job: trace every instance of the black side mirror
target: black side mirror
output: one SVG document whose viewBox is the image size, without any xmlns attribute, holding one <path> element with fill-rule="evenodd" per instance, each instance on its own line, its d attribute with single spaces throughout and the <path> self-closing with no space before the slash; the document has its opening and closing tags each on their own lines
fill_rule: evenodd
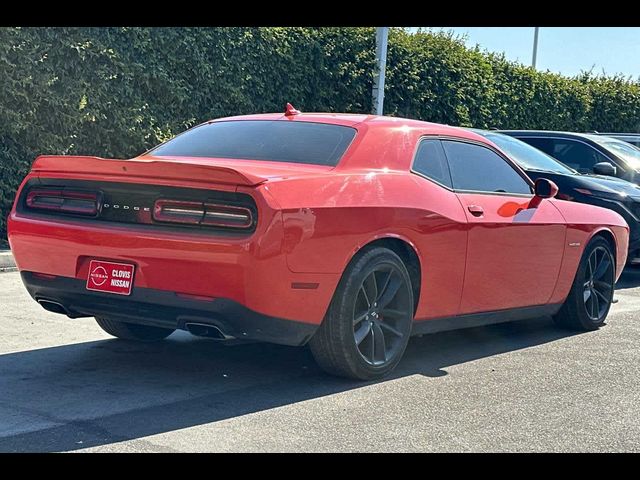
<svg viewBox="0 0 640 480">
<path fill-rule="evenodd" d="M 534 183 L 534 195 L 529 204 L 528 208 L 537 208 L 541 203 L 543 199 L 547 199 L 552 198 L 556 196 L 559 190 L 558 186 L 552 181 L 545 178 L 538 178 Z"/>
<path fill-rule="evenodd" d="M 598 162 L 593 167 L 593 173 L 600 175 L 612 176 L 616 176 L 617 170 L 615 166 L 608 162 Z"/>
<path fill-rule="evenodd" d="M 535 182 L 535 197 L 542 199 L 552 198 L 556 196 L 559 190 L 558 186 L 552 181 L 545 178 L 538 178 Z"/>
</svg>

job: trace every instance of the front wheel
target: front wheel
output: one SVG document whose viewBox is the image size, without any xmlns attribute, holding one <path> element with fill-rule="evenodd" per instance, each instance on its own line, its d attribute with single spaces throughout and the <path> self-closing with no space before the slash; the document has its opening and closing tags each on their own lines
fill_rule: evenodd
<svg viewBox="0 0 640 480">
<path fill-rule="evenodd" d="M 380 378 L 388 373 L 398 364 L 406 348 L 412 327 L 414 302 L 411 281 L 406 267 L 397 254 L 386 248 L 377 247 L 364 252 L 348 266 L 337 288 L 324 321 L 310 342 L 310 348 L 318 364 L 328 373 L 363 380 Z"/>
<path fill-rule="evenodd" d="M 571 290 L 564 304 L 554 319 L 560 326 L 576 330 L 590 331 L 598 329 L 604 324 L 613 299 L 615 276 L 615 261 L 611 247 L 607 241 L 601 237 L 596 237 L 587 246 L 584 252 Z"/>
</svg>

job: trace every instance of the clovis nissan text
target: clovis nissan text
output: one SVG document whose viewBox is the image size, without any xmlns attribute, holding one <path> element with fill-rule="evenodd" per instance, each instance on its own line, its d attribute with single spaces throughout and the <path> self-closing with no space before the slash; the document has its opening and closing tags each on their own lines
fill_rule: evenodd
<svg viewBox="0 0 640 480">
<path fill-rule="evenodd" d="M 286 112 L 225 118 L 204 123 L 133 159 L 120 160 L 83 156 L 39 156 L 21 185 L 8 221 L 9 241 L 24 283 L 31 296 L 45 309 L 72 317 L 94 317 L 106 332 L 125 340 L 152 341 L 164 339 L 177 329 L 220 339 L 258 340 L 289 345 L 309 345 L 319 365 L 330 373 L 361 379 L 379 378 L 392 370 L 400 360 L 411 335 L 551 314 L 560 326 L 593 331 L 604 324 L 613 298 L 614 286 L 627 258 L 629 229 L 623 218 L 612 210 L 556 199 L 557 186 L 541 177 L 534 184 L 515 162 L 487 138 L 468 130 L 407 119 L 355 114 L 300 113 L 288 104 Z"/>
</svg>

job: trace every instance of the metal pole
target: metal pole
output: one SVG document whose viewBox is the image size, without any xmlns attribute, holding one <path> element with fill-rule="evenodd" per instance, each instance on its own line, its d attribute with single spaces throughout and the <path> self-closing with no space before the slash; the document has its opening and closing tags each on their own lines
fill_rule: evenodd
<svg viewBox="0 0 640 480">
<path fill-rule="evenodd" d="M 373 112 L 378 115 L 383 115 L 384 90 L 388 36 L 388 31 L 389 27 L 376 27 L 376 68 L 373 89 Z"/>
<path fill-rule="evenodd" d="M 539 27 L 535 27 L 534 36 L 533 50 L 532 59 L 532 66 L 535 70 L 536 66 L 537 55 L 538 41 Z"/>
</svg>

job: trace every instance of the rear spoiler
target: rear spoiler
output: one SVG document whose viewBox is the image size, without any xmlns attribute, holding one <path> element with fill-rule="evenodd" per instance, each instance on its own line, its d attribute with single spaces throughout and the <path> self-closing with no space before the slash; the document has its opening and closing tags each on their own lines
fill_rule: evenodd
<svg viewBox="0 0 640 480">
<path fill-rule="evenodd" d="M 212 165 L 190 163 L 186 161 L 146 159 L 137 158 L 125 160 L 109 159 L 91 156 L 66 156 L 42 155 L 37 157 L 31 169 L 32 173 L 47 173 L 84 174 L 104 176 L 122 176 L 155 179 L 187 180 L 196 182 L 254 186 L 266 182 L 267 178 L 234 168 Z"/>
</svg>

